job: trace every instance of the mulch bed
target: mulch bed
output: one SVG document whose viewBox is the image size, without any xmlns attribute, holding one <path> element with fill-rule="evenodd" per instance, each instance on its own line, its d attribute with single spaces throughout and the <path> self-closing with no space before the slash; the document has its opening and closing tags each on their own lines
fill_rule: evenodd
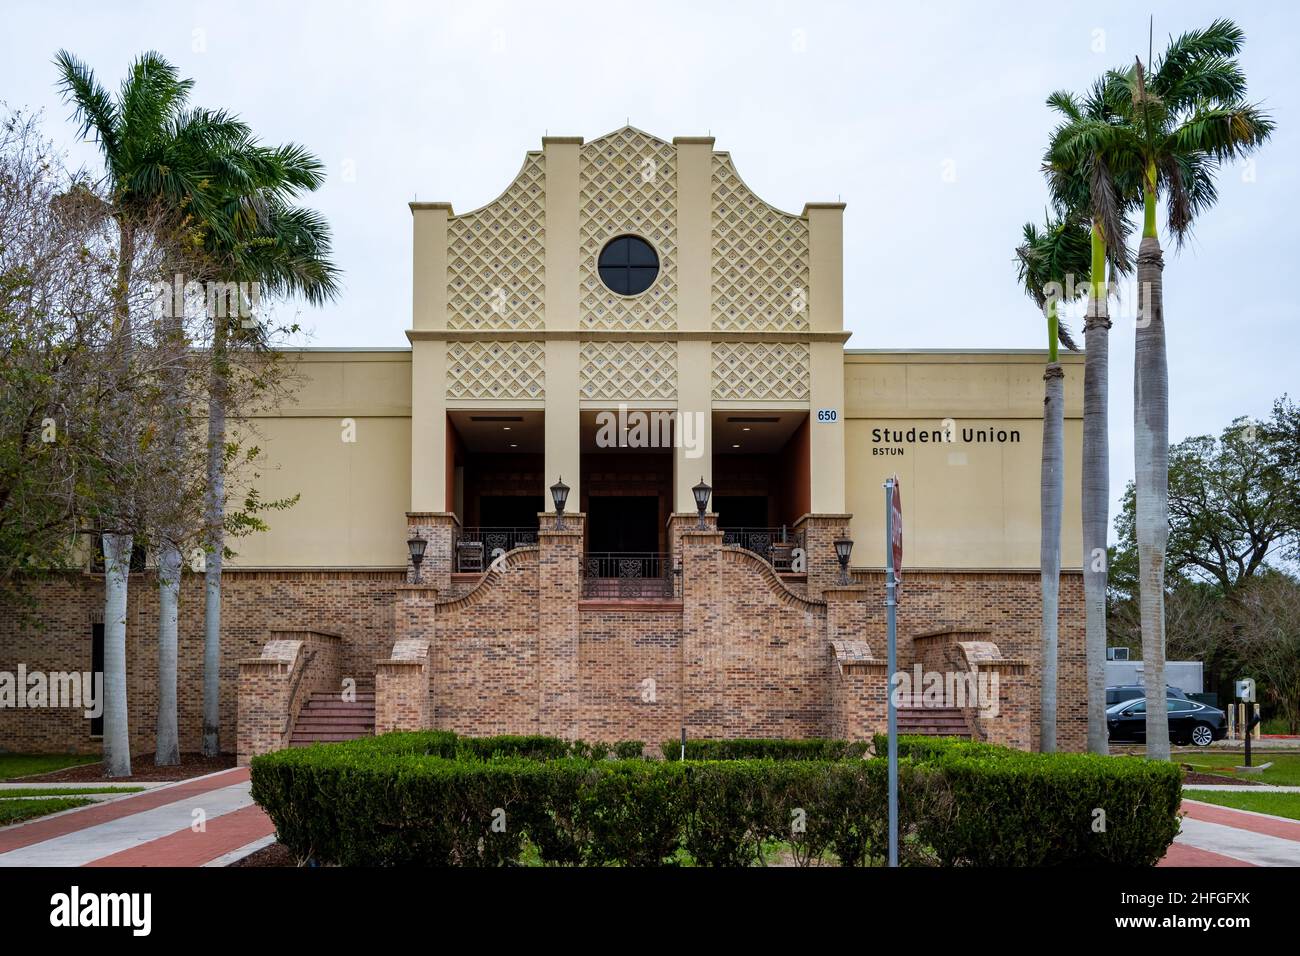
<svg viewBox="0 0 1300 956">
<path fill-rule="evenodd" d="M 132 775 L 122 777 L 106 777 L 103 762 L 80 765 L 44 774 L 21 778 L 21 782 L 94 782 L 99 783 L 114 782 L 159 782 L 184 780 L 231 768 L 236 766 L 236 754 L 223 754 L 217 757 L 208 757 L 195 753 L 181 754 L 181 765 L 161 767 L 154 765 L 154 754 L 136 755 L 132 757 Z"/>
<path fill-rule="evenodd" d="M 1184 784 L 1225 784 L 1251 786 L 1260 786 L 1260 781 L 1231 776 L 1211 774 L 1196 771 L 1184 770 Z"/>
<path fill-rule="evenodd" d="M 230 864 L 231 867 L 297 867 L 297 862 L 292 853 L 281 843 L 275 842 L 259 850 L 240 860 Z"/>
</svg>

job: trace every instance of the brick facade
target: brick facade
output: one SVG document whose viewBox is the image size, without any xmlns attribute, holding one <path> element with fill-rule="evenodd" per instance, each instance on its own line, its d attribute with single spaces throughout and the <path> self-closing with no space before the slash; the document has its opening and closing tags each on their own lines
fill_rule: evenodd
<svg viewBox="0 0 1300 956">
<path fill-rule="evenodd" d="M 856 571 L 851 586 L 836 585 L 834 565 L 810 568 L 808 578 L 824 600 L 810 600 L 751 552 L 723 546 L 717 530 L 673 529 L 681 561 L 680 594 L 674 598 L 627 601 L 581 599 L 581 515 L 566 515 L 566 531 L 543 528 L 538 545 L 518 549 L 464 592 L 444 595 L 433 585 L 410 586 L 403 571 L 228 572 L 224 584 L 222 738 L 227 750 L 236 748 L 237 705 L 253 720 L 254 700 L 279 701 L 294 668 L 262 657 L 276 630 L 337 632 L 337 674 L 376 684 L 378 730 L 432 726 L 469 734 L 546 733 L 596 740 L 639 739 L 654 743 L 677 736 L 683 724 L 692 736 L 866 736 L 883 727 L 885 635 L 882 572 Z M 1004 719 L 976 726 L 983 736 L 1024 747 L 1036 746 L 1038 712 L 1038 572 L 913 572 L 905 574 L 899 605 L 899 666 L 998 670 Z M 38 584 L 40 629 L 20 625 L 10 610 L 0 620 L 0 669 L 88 670 L 92 622 L 102 606 L 102 578 L 67 574 Z M 132 749 L 151 752 L 156 703 L 156 586 L 148 573 L 131 577 L 128 646 Z M 1081 576 L 1062 575 L 1058 741 L 1062 749 L 1083 749 L 1086 727 Z M 98 751 L 80 712 L 2 709 L 0 713 L 0 747 L 18 751 Z M 201 577 L 189 575 L 182 586 L 179 692 L 182 750 L 198 750 L 201 721 Z M 272 735 L 247 744 L 253 750 L 275 745 Z M 248 687 L 239 689 L 240 660 L 246 661 Z"/>
</svg>

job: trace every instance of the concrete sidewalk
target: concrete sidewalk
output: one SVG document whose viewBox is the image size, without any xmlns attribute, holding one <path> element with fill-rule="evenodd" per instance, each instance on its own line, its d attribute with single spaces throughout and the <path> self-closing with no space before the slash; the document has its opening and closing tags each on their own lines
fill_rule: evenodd
<svg viewBox="0 0 1300 956">
<path fill-rule="evenodd" d="M 251 800 L 248 768 L 235 768 L 62 812 L 0 829 L 0 867 L 41 866 L 203 866 L 236 858 L 241 850 L 255 844 L 265 845 L 275 830 L 269 819 Z"/>
<path fill-rule="evenodd" d="M 1300 822 L 1273 815 L 1234 809 L 1184 798 L 1182 802 L 1182 830 L 1159 866 L 1300 866 Z M 1259 791 L 1265 787 L 1224 787 L 1215 789 Z"/>
</svg>

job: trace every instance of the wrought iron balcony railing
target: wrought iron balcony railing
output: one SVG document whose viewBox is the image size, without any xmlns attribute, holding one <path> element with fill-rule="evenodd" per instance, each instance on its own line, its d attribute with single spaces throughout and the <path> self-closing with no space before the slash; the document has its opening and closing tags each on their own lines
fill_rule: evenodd
<svg viewBox="0 0 1300 956">
<path fill-rule="evenodd" d="M 669 555 L 662 553 L 640 552 L 588 552 L 582 557 L 583 598 L 606 599 L 656 599 L 671 598 L 679 594 L 679 575 L 675 572 Z"/>
<path fill-rule="evenodd" d="M 538 527 L 467 527 L 460 530 L 455 547 L 455 567 L 458 572 L 480 572 L 486 570 L 493 560 L 502 554 L 521 546 L 538 544 Z"/>
<path fill-rule="evenodd" d="M 787 572 L 797 570 L 795 562 L 796 552 L 802 553 L 804 548 L 804 536 L 802 531 L 794 532 L 783 526 L 774 528 L 758 527 L 722 528 L 724 545 L 737 546 L 756 554 L 768 561 L 776 571 Z"/>
</svg>

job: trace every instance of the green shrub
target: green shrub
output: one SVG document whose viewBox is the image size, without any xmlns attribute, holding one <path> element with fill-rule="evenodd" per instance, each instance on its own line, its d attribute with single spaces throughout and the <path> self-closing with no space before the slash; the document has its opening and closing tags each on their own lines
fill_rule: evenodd
<svg viewBox="0 0 1300 956">
<path fill-rule="evenodd" d="M 708 761 L 612 760 L 609 747 L 574 744 L 543 737 L 462 738 L 446 732 L 392 734 L 361 741 L 282 751 L 253 759 L 251 792 L 275 823 L 279 839 L 299 857 L 346 865 L 505 865 L 519 862 L 526 838 L 544 864 L 664 865 L 681 861 L 683 850 L 700 866 L 745 866 L 763 862 L 765 849 L 780 843 L 802 866 L 834 856 L 844 867 L 876 864 L 887 854 L 886 760 L 853 759 L 861 750 L 822 741 L 805 748 L 756 742 L 763 760 L 733 757 L 742 747 L 707 740 L 701 750 L 724 755 Z M 1139 759 L 1073 754 L 1041 755 L 949 739 L 903 738 L 899 766 L 901 862 L 989 866 L 1071 864 L 1150 865 L 1162 857 L 1176 834 L 1182 772 L 1176 765 Z M 613 747 L 613 757 L 642 751 L 629 741 Z M 809 758 L 819 747 L 835 759 Z M 795 754 L 791 759 L 770 759 L 772 753 Z"/>
<path fill-rule="evenodd" d="M 815 738 L 803 739 L 687 739 L 685 754 L 687 760 L 732 760 L 755 759 L 791 760 L 838 760 L 862 757 L 868 752 L 868 744 L 862 742 Z M 682 751 L 681 740 L 664 742 L 660 747 L 665 758 L 671 760 L 680 760 Z"/>
<path fill-rule="evenodd" d="M 953 738 L 900 737 L 899 754 L 940 771 L 952 793 L 952 812 L 947 820 L 929 819 L 919 833 L 945 865 L 1013 866 L 1098 865 L 1150 866 L 1162 859 L 1177 833 L 1182 780 L 1182 769 L 1173 763 L 1089 754 L 1039 754 Z M 876 735 L 876 754 L 885 753 L 886 738 Z"/>
</svg>

